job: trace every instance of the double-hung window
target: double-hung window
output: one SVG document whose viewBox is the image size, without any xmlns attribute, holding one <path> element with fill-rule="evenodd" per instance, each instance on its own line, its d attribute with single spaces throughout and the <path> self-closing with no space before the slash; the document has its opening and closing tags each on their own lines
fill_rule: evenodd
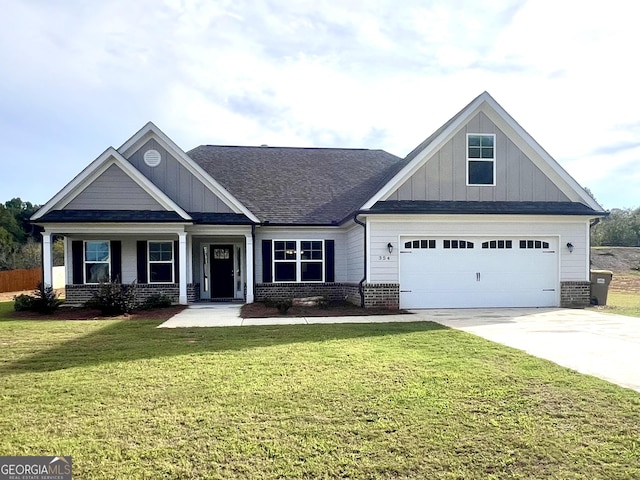
<svg viewBox="0 0 640 480">
<path fill-rule="evenodd" d="M 149 274 L 148 278 L 150 283 L 174 283 L 174 260 L 173 241 L 148 241 L 148 264 Z"/>
<path fill-rule="evenodd" d="M 84 241 L 84 280 L 86 284 L 97 284 L 103 282 L 108 282 L 110 279 L 110 241 Z"/>
<path fill-rule="evenodd" d="M 324 282 L 325 260 L 324 242 L 320 240 L 273 240 L 273 277 L 275 282 Z"/>
<path fill-rule="evenodd" d="M 495 153 L 495 134 L 467 134 L 467 185 L 472 186 L 495 186 L 495 164 L 496 160 Z"/>
</svg>

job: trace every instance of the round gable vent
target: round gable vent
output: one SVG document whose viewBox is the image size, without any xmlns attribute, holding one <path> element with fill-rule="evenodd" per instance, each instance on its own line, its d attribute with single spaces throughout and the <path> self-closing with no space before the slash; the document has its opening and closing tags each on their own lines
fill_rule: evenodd
<svg viewBox="0 0 640 480">
<path fill-rule="evenodd" d="M 150 167 L 155 167 L 159 165 L 161 161 L 161 155 L 158 151 L 154 149 L 149 149 L 151 150 L 147 150 L 144 154 L 144 163 Z"/>
</svg>

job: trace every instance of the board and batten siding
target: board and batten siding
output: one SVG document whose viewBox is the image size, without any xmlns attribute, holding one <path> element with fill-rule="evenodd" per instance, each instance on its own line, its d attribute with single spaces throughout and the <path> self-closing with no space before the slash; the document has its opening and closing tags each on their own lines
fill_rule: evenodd
<svg viewBox="0 0 640 480">
<path fill-rule="evenodd" d="M 155 140 L 151 139 L 127 158 L 139 171 L 182 208 L 189 212 L 230 213 L 234 211 L 207 187 Z M 161 160 L 158 166 L 150 167 L 144 161 L 144 152 L 153 149 L 160 153 Z"/>
<path fill-rule="evenodd" d="M 335 282 L 347 282 L 347 263 L 345 243 L 345 232 L 336 229 L 308 228 L 297 228 L 293 231 L 287 228 L 271 227 L 262 227 L 256 231 L 255 250 L 255 277 L 256 283 L 263 283 L 262 272 L 263 272 L 262 243 L 263 240 L 335 240 L 335 245 L 334 255 L 335 261 Z"/>
<path fill-rule="evenodd" d="M 364 227 L 357 225 L 346 232 L 346 252 L 347 274 L 347 282 L 359 282 L 362 280 L 364 273 Z"/>
<path fill-rule="evenodd" d="M 117 165 L 112 165 L 63 208 L 70 210 L 130 210 L 134 209 L 143 210 L 166 210 L 157 201 L 133 180 Z"/>
<path fill-rule="evenodd" d="M 470 220 L 448 221 L 433 219 L 411 217 L 404 221 L 399 215 L 396 220 L 370 219 L 368 224 L 370 229 L 369 276 L 368 281 L 374 283 L 398 283 L 399 240 L 401 236 L 407 235 L 424 236 L 425 238 L 450 236 L 454 239 L 465 239 L 465 237 L 491 236 L 497 239 L 504 237 L 521 237 L 521 239 L 534 239 L 540 237 L 559 237 L 560 271 L 560 281 L 589 281 L 588 264 L 589 256 L 588 247 L 589 221 L 584 219 L 553 221 L 546 221 L 538 219 L 529 219 L 495 220 L 484 222 Z M 389 255 L 387 245 L 390 241 L 395 247 L 393 253 Z M 566 246 L 568 242 L 574 244 L 574 251 L 570 254 Z"/>
<path fill-rule="evenodd" d="M 475 201 L 569 201 L 565 194 L 481 111 L 475 116 L 447 142 L 417 171 L 398 188 L 387 200 Z M 466 167 L 467 157 L 466 136 L 475 133 L 496 134 L 495 154 L 496 162 L 495 186 L 466 186 Z"/>
</svg>

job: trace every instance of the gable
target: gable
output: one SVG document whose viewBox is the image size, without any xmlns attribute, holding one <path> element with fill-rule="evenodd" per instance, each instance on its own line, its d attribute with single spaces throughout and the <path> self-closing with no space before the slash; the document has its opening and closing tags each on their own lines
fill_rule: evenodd
<svg viewBox="0 0 640 480">
<path fill-rule="evenodd" d="M 259 222 L 258 218 L 230 192 L 221 185 L 218 181 L 195 162 L 167 136 L 151 122 L 149 122 L 121 146 L 117 152 L 133 165 L 138 166 L 142 171 L 142 175 L 151 181 L 150 183 L 181 205 L 192 212 L 225 214 L 230 213 L 243 215 L 253 222 Z M 144 155 L 151 150 L 155 150 L 156 162 L 151 166 L 144 160 Z"/>
<path fill-rule="evenodd" d="M 178 205 L 139 172 L 114 149 L 109 147 L 33 215 L 31 221 L 47 217 L 53 212 L 74 212 L 107 211 L 125 212 L 133 209 L 141 212 L 158 211 L 166 211 L 175 213 L 179 219 L 191 220 L 190 216 Z M 134 204 L 131 199 L 140 200 L 140 205 Z M 60 215 L 56 215 L 57 220 L 61 219 Z"/>
<path fill-rule="evenodd" d="M 479 112 L 464 125 L 409 178 L 390 194 L 387 200 L 473 201 L 532 201 L 565 202 L 570 200 L 500 128 L 483 112 Z M 495 134 L 495 186 L 467 186 L 467 134 Z"/>
<path fill-rule="evenodd" d="M 131 209 L 158 211 L 165 210 L 157 201 L 120 168 L 117 164 L 112 164 L 88 185 L 68 203 L 64 206 L 64 210 L 133 210 Z"/>
<path fill-rule="evenodd" d="M 129 154 L 127 160 L 146 177 L 186 211 L 193 212 L 228 213 L 233 213 L 232 208 L 206 186 L 167 150 L 155 139 L 151 138 L 138 149 Z M 146 164 L 144 160 L 144 154 L 150 150 L 156 150 L 160 155 L 160 163 L 153 167 Z"/>
<path fill-rule="evenodd" d="M 445 201 L 527 201 L 561 202 L 568 201 L 586 205 L 595 213 L 604 213 L 603 208 L 539 145 L 487 92 L 483 92 L 405 157 L 405 166 L 395 175 L 381 186 L 376 193 L 362 205 L 361 210 L 371 209 L 377 202 L 398 199 L 414 199 L 441 198 Z M 499 156 L 495 157 L 496 171 L 493 175 L 485 170 L 486 164 L 477 161 L 468 165 L 477 170 L 482 164 L 482 177 L 476 177 L 475 183 L 482 183 L 482 186 L 473 185 L 467 186 L 467 152 L 466 133 L 491 133 L 496 135 L 496 147 L 502 156 L 502 166 Z"/>
</svg>

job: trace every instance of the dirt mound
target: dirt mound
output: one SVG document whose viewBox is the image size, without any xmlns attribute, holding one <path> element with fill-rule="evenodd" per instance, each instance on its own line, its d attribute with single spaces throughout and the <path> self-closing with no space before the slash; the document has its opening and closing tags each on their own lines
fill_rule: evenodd
<svg viewBox="0 0 640 480">
<path fill-rule="evenodd" d="M 640 268 L 640 247 L 593 247 L 591 250 L 591 269 L 611 270 L 615 273 L 639 272 Z"/>
</svg>

